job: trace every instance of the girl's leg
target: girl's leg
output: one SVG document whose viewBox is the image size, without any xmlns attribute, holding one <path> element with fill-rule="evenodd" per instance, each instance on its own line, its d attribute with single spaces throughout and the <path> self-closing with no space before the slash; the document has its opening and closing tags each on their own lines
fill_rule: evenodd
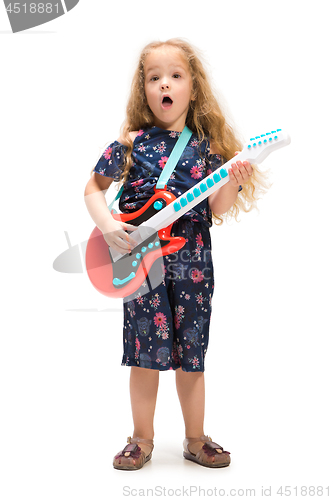
<svg viewBox="0 0 333 500">
<path fill-rule="evenodd" d="M 206 437 L 204 431 L 204 411 L 205 399 L 204 372 L 185 372 L 180 368 L 176 370 L 176 382 L 178 394 L 183 413 L 185 425 L 185 438 L 194 438 L 189 441 L 184 441 L 185 458 L 192 460 L 202 465 L 210 467 L 224 467 L 230 465 L 230 456 L 229 452 L 224 451 L 222 447 L 211 441 L 210 438 Z M 202 448 L 206 441 L 210 441 L 217 451 L 212 454 L 207 452 L 209 450 Z"/>
<path fill-rule="evenodd" d="M 176 371 L 176 384 L 178 395 L 182 410 L 185 426 L 185 437 L 199 437 L 204 435 L 204 418 L 205 396 L 204 372 L 186 372 L 179 368 Z M 196 453 L 202 447 L 202 443 L 199 442 L 192 445 L 190 450 Z"/>
<path fill-rule="evenodd" d="M 134 425 L 133 438 L 153 439 L 154 435 L 154 430 L 153 423 L 158 389 L 159 381 L 159 371 L 157 370 L 131 366 L 130 378 L 130 392 L 133 420 Z M 149 453 L 152 448 L 144 444 L 140 445 L 144 452 Z"/>
</svg>

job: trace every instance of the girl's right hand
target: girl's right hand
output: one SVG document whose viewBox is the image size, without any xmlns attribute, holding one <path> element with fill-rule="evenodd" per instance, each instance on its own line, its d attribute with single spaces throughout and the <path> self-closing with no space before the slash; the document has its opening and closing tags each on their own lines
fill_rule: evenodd
<svg viewBox="0 0 333 500">
<path fill-rule="evenodd" d="M 138 228 L 136 226 L 119 221 L 112 219 L 108 221 L 106 225 L 100 228 L 103 234 L 104 239 L 109 246 L 117 251 L 122 254 L 128 253 L 138 244 L 125 230 L 134 231 Z"/>
</svg>

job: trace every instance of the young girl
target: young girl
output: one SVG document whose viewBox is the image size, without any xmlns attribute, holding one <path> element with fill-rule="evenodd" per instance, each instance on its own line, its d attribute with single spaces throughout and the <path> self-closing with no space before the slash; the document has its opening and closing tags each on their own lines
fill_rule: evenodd
<svg viewBox="0 0 333 500">
<path fill-rule="evenodd" d="M 230 454 L 204 434 L 204 361 L 207 350 L 214 280 L 209 229 L 212 225 L 212 216 L 221 225 L 223 214 L 237 216 L 239 209 L 247 211 L 254 207 L 259 194 L 266 189 L 264 177 L 254 165 L 236 161 L 229 170 L 230 181 L 177 220 L 172 227 L 172 235 L 186 238 L 186 245 L 177 252 L 164 257 L 165 274 L 162 283 L 149 293 L 140 293 L 132 300 L 124 302 L 123 365 L 131 366 L 130 391 L 134 428 L 133 433 L 124 449 L 114 457 L 113 466 L 118 469 L 133 470 L 141 468 L 152 456 L 154 431 L 153 423 L 160 371 L 176 369 L 176 385 L 185 423 L 184 457 L 206 467 L 224 467 L 230 464 Z M 122 212 L 127 213 L 139 210 L 154 193 L 154 187 L 169 156 L 185 125 L 192 131 L 192 135 L 166 187 L 177 197 L 234 156 L 242 147 L 225 118 L 212 92 L 202 65 L 193 48 L 180 38 L 164 42 L 151 43 L 143 49 L 134 78 L 125 121 L 120 138 L 109 146 L 100 158 L 86 187 L 85 200 L 89 212 L 109 246 L 124 254 L 137 244 L 125 230 L 134 231 L 136 226 L 114 220 L 108 209 L 104 194 L 113 181 L 122 181 L 124 189 L 118 203 Z"/>
</svg>

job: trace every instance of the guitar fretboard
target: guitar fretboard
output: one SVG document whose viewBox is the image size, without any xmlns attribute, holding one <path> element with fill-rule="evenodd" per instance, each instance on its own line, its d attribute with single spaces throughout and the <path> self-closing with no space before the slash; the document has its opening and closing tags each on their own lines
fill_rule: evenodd
<svg viewBox="0 0 333 500">
<path fill-rule="evenodd" d="M 243 148 L 241 152 L 193 187 L 187 191 L 173 202 L 158 212 L 148 220 L 142 223 L 141 226 L 147 226 L 157 231 L 164 227 L 168 226 L 228 182 L 229 182 L 228 168 L 237 161 L 243 161 L 247 160 L 251 163 L 260 163 L 273 151 L 290 143 L 290 137 L 280 129 L 275 130 L 250 139 Z"/>
</svg>

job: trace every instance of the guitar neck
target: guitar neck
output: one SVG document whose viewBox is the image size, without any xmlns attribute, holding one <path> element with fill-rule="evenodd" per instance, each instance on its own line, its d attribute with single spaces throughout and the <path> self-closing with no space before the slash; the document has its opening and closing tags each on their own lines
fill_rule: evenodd
<svg viewBox="0 0 333 500">
<path fill-rule="evenodd" d="M 273 131 L 250 139 L 246 144 L 241 152 L 193 187 L 153 216 L 149 219 L 140 225 L 145 226 L 157 231 L 170 225 L 187 212 L 205 199 L 228 182 L 229 182 L 228 168 L 236 161 L 243 161 L 247 160 L 251 163 L 260 163 L 273 151 L 290 144 L 290 136 L 279 129 L 277 131 Z"/>
<path fill-rule="evenodd" d="M 224 185 L 229 181 L 229 176 L 227 172 L 228 164 L 224 164 L 224 166 L 217 169 L 214 173 L 207 177 L 202 182 L 198 183 L 195 187 L 188 190 L 182 195 L 146 221 L 139 226 L 148 226 L 156 231 L 168 226 L 174 222 L 187 212 L 205 199 L 218 189 Z M 242 160 L 239 154 L 237 160 Z"/>
<path fill-rule="evenodd" d="M 140 225 L 145 226 L 157 231 L 170 225 L 187 212 L 205 199 L 228 182 L 229 182 L 228 168 L 236 161 L 243 161 L 247 160 L 251 163 L 261 163 L 271 152 L 287 145 L 291 142 L 288 134 L 279 129 L 275 131 L 269 132 L 252 138 L 246 143 L 241 152 L 193 187 L 179 197 L 149 219 Z"/>
</svg>

